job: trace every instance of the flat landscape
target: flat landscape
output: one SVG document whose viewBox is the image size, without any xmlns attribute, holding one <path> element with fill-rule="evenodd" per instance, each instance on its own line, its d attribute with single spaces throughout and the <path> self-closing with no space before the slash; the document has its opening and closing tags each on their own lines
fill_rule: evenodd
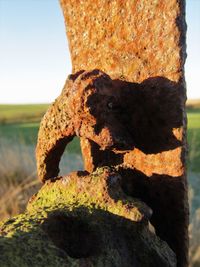
<svg viewBox="0 0 200 267">
<path fill-rule="evenodd" d="M 188 131 L 187 133 L 189 150 L 188 159 L 188 166 L 190 171 L 199 172 L 200 172 L 200 108 L 198 107 L 192 107 L 194 108 L 188 107 L 187 111 L 188 123 Z"/>
<path fill-rule="evenodd" d="M 0 140 L 5 139 L 13 144 L 22 144 L 31 145 L 35 146 L 37 139 L 37 135 L 39 128 L 39 124 L 42 117 L 45 113 L 48 107 L 48 104 L 35 104 L 31 105 L 0 105 Z M 67 149 L 72 153 L 80 153 L 80 147 L 79 142 L 76 137 L 69 145 Z"/>
<path fill-rule="evenodd" d="M 37 105 L 0 105 L 0 179 L 1 183 L 0 194 L 0 220 L 7 218 L 23 211 L 30 196 L 34 194 L 41 185 L 37 179 L 34 153 L 37 140 L 37 135 L 41 118 L 48 108 L 48 104 L 41 104 Z M 200 101 L 189 101 L 187 105 L 188 129 L 187 138 L 188 136 L 188 156 L 187 160 L 188 168 L 189 192 L 190 214 L 190 254 L 191 262 L 195 259 L 200 259 L 200 171 Z M 75 138 L 68 146 L 65 152 L 60 165 L 61 175 L 73 170 L 77 170 L 83 168 L 82 158 L 81 157 L 79 139 Z"/>
<path fill-rule="evenodd" d="M 38 122 L 41 118 L 45 112 L 48 107 L 48 104 L 27 104 L 21 105 L 15 104 L 17 105 L 11 104 L 7 104 L 5 105 L 1 104 L 0 107 L 0 122 L 1 124 L 8 123 L 19 123 L 31 121 L 32 122 L 36 121 Z"/>
</svg>

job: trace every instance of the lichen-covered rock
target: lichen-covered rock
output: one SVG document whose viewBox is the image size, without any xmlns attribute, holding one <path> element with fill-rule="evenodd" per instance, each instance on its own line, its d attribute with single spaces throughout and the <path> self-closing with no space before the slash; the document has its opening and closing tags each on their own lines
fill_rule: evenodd
<svg viewBox="0 0 200 267">
<path fill-rule="evenodd" d="M 149 231 L 148 224 L 148 219 L 151 215 L 151 211 L 145 204 L 138 200 L 126 197 L 120 187 L 120 176 L 114 172 L 109 168 L 103 168 L 90 175 L 86 173 L 82 172 L 73 173 L 64 177 L 59 177 L 47 182 L 38 193 L 30 201 L 26 213 L 15 217 L 1 224 L 0 229 L 0 247 L 1 251 L 0 266 L 18 266 L 22 267 L 29 266 L 61 266 L 71 267 L 75 266 L 100 267 L 104 266 L 109 267 L 113 266 L 120 267 L 124 266 L 128 267 L 165 266 L 176 266 L 176 258 L 174 254 L 167 244 L 159 239 L 156 235 Z"/>
<path fill-rule="evenodd" d="M 109 167 L 105 167 L 103 168 L 99 168 L 91 174 L 82 171 L 74 172 L 66 176 L 53 178 L 47 181 L 37 194 L 30 199 L 27 209 L 30 212 L 34 212 L 40 209 L 47 208 L 52 209 L 59 205 L 62 205 L 69 210 L 82 207 L 86 207 L 92 211 L 99 209 L 116 215 L 135 222 L 141 222 L 146 223 L 152 214 L 151 209 L 144 203 L 138 200 L 135 200 L 125 195 L 121 188 L 121 176 Z"/>
</svg>

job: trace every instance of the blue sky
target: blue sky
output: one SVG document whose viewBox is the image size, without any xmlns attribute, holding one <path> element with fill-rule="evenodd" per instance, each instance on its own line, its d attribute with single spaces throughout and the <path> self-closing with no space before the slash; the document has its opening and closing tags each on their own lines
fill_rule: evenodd
<svg viewBox="0 0 200 267">
<path fill-rule="evenodd" d="M 0 0 L 0 103 L 37 103 L 51 102 L 59 95 L 67 76 L 71 71 L 71 66 L 67 40 L 65 33 L 64 23 L 62 14 L 58 0 Z M 200 98 L 200 87 L 199 83 L 200 73 L 200 4 L 200 0 L 187 0 L 186 16 L 188 25 L 187 40 L 187 49 L 188 57 L 186 63 L 186 76 L 188 91 L 188 98 Z"/>
<path fill-rule="evenodd" d="M 187 90 L 188 98 L 199 98 L 200 100 L 200 81 L 199 83 L 200 75 L 200 0 L 186 0 L 186 10 L 187 32 L 187 58 L 185 68 L 186 77 L 187 85 Z"/>
</svg>

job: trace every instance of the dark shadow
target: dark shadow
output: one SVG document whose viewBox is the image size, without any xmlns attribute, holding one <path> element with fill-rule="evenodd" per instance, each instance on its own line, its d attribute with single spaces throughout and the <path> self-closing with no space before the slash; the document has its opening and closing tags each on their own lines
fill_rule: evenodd
<svg viewBox="0 0 200 267">
<path fill-rule="evenodd" d="M 120 136 L 115 140 L 124 139 L 124 147 L 120 147 L 117 143 L 112 147 L 120 151 L 121 150 L 130 150 L 136 147 L 147 154 L 158 153 L 176 148 L 182 144 L 175 136 L 173 132 L 173 128 L 180 128 L 183 124 L 183 106 L 180 85 L 162 77 L 156 77 L 145 80 L 142 84 L 131 83 L 119 80 L 114 80 L 110 88 L 110 95 L 101 93 L 91 95 L 88 100 L 88 107 L 90 107 L 91 114 L 96 118 L 97 122 L 95 126 L 97 136 L 104 126 L 107 126 L 113 135 Z"/>
<path fill-rule="evenodd" d="M 187 239 L 188 214 L 187 187 L 186 181 L 181 177 L 173 177 L 166 175 L 162 175 L 154 174 L 150 177 L 145 176 L 143 173 L 136 170 L 120 168 L 119 172 L 123 179 L 122 184 L 123 189 L 126 194 L 139 199 L 147 203 L 149 207 L 153 210 L 153 214 L 150 220 L 155 229 L 156 233 L 161 239 L 166 241 L 171 248 L 176 252 L 178 259 L 178 267 L 181 261 L 187 261 L 187 256 L 185 253 L 188 243 L 182 241 Z"/>
<path fill-rule="evenodd" d="M 136 147 L 146 154 L 153 154 L 174 149 L 182 145 L 182 141 L 178 140 L 173 131 L 177 128 L 183 127 L 183 113 L 184 103 L 181 92 L 182 88 L 179 84 L 173 82 L 165 78 L 157 77 L 147 79 L 140 84 L 127 82 L 120 80 L 112 80 L 105 73 L 95 78 L 90 86 L 95 88 L 94 92 L 87 96 L 86 100 L 86 104 L 89 111 L 82 120 L 85 131 L 83 138 L 91 138 L 90 142 L 91 148 L 91 159 L 95 168 L 101 166 L 115 166 L 122 163 L 124 154 L 131 151 Z M 59 170 L 58 165 L 66 145 L 74 138 L 70 136 L 59 140 L 46 159 L 47 168 L 47 179 L 57 175 Z M 86 79 L 94 73 L 99 73 L 99 69 L 92 72 L 86 73 L 82 80 Z M 108 128 L 108 131 L 98 137 L 100 132 Z M 81 72 L 73 75 L 75 80 Z M 91 123 L 91 116 L 94 118 L 95 124 Z M 88 154 L 82 156 L 89 158 Z M 92 140 L 97 140 L 98 144 Z M 107 143 L 108 149 L 105 148 Z M 103 144 L 103 149 L 100 144 Z"/>
<path fill-rule="evenodd" d="M 92 150 L 92 155 L 94 167 L 95 166 L 101 167 L 106 166 L 115 166 L 120 164 L 123 163 L 123 154 L 117 154 L 115 153 L 111 150 L 101 150 L 100 146 L 94 142 L 92 141 L 90 141 L 91 146 Z"/>
<path fill-rule="evenodd" d="M 21 230 L 24 227 L 19 227 L 13 235 L 8 238 L 4 236 L 4 232 L 9 225 L 15 223 L 13 220 L 9 220 L 2 228 L 0 240 L 1 253 L 0 264 L 5 261 L 7 265 L 3 266 L 12 266 L 14 260 L 19 263 L 23 262 L 24 266 L 37 266 L 38 261 L 41 264 L 39 255 L 42 255 L 44 266 L 53 265 L 55 259 L 55 264 L 59 260 L 62 267 L 69 263 L 69 257 L 80 261 L 81 265 L 84 259 L 86 266 L 100 266 L 104 261 L 106 266 L 126 267 L 139 266 L 143 267 L 168 266 L 174 266 L 176 260 L 174 255 L 164 244 L 161 246 L 155 235 L 148 231 L 144 231 L 144 224 L 134 222 L 124 218 L 99 209 L 89 209 L 82 207 L 76 209 L 71 212 L 62 210 L 57 210 L 50 212 L 46 218 L 36 221 L 32 221 L 33 227 L 26 232 Z M 22 225 L 27 223 L 26 218 L 25 220 L 17 223 Z M 8 257 L 11 249 L 12 251 L 12 256 Z M 18 248 L 13 250 L 15 246 Z M 49 262 L 50 258 L 52 262 Z"/>
<path fill-rule="evenodd" d="M 70 257 L 75 258 L 85 258 L 90 256 L 95 255 L 100 248 L 98 248 L 100 242 L 98 241 L 99 237 L 98 238 L 98 233 L 95 228 L 91 226 L 82 219 L 76 217 L 70 216 L 72 217 L 66 216 L 64 212 L 56 212 L 49 215 L 48 219 L 46 219 L 42 225 L 42 228 L 49 237 L 57 247 L 66 252 Z"/>
<path fill-rule="evenodd" d="M 57 142 L 55 146 L 50 150 L 46 157 L 44 161 L 46 167 L 46 171 L 44 176 L 44 180 L 47 180 L 54 177 L 58 176 L 60 169 L 59 170 L 59 165 L 61 158 L 68 143 L 72 141 L 74 137 L 75 136 L 68 136 L 70 137 L 65 137 L 61 139 L 57 140 Z"/>
</svg>

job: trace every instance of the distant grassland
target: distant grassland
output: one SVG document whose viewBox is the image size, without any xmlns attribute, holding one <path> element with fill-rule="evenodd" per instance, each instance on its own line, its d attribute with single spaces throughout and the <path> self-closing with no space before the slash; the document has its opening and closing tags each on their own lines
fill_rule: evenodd
<svg viewBox="0 0 200 267">
<path fill-rule="evenodd" d="M 193 109 L 195 108 L 191 109 L 189 108 L 187 109 L 188 123 L 188 128 L 191 129 L 199 129 L 200 127 L 200 108 L 197 108 Z"/>
<path fill-rule="evenodd" d="M 0 139 L 6 139 L 12 144 L 18 144 L 16 143 L 27 145 L 36 145 L 37 140 L 37 136 L 39 128 L 39 124 L 41 119 L 45 113 L 49 105 L 49 104 L 14 105 L 0 105 Z M 80 146 L 78 138 L 74 138 L 74 139 L 67 147 L 67 151 L 71 153 L 80 153 Z"/>
<path fill-rule="evenodd" d="M 26 104 L 24 105 L 0 105 L 0 124 L 14 123 L 31 122 L 39 122 L 42 116 L 43 116 L 47 109 L 49 105 L 47 104 Z"/>
<path fill-rule="evenodd" d="M 200 108 L 196 107 L 188 107 L 187 109 L 188 125 L 188 129 L 187 134 L 189 150 L 188 157 L 188 166 L 190 170 L 190 171 L 199 172 L 200 172 Z"/>
</svg>

